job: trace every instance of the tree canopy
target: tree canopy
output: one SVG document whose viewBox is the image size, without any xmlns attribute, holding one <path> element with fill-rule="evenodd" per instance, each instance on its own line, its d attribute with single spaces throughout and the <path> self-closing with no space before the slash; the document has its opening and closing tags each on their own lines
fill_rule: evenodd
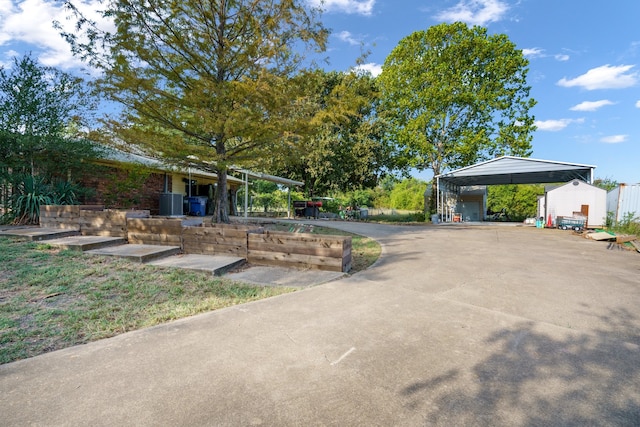
<svg viewBox="0 0 640 427">
<path fill-rule="evenodd" d="M 544 185 L 538 184 L 511 184 L 509 185 L 496 185 L 488 186 L 487 191 L 487 206 L 488 210 L 495 213 L 504 212 L 510 221 L 519 221 L 536 216 L 538 197 L 544 195 L 545 189 Z"/>
<path fill-rule="evenodd" d="M 425 31 L 418 31 L 401 40 L 385 61 L 379 80 L 381 95 L 380 113 L 389 125 L 389 137 L 396 142 L 404 156 L 405 166 L 432 170 L 437 175 L 447 170 L 467 166 L 483 160 L 503 155 L 529 156 L 531 152 L 531 134 L 534 129 L 534 118 L 528 112 L 536 103 L 529 95 L 530 89 L 526 81 L 529 63 L 505 34 L 489 35 L 486 29 L 478 26 L 469 27 L 462 22 L 434 26 Z"/>
<path fill-rule="evenodd" d="M 30 54 L 20 58 L 15 57 L 11 68 L 0 67 L 0 172 L 6 180 L 8 172 L 13 174 L 24 173 L 35 175 L 66 177 L 68 173 L 82 166 L 82 160 L 97 155 L 92 146 L 83 136 L 81 131 L 94 104 L 81 79 L 53 68 L 40 65 Z"/>
<path fill-rule="evenodd" d="M 154 155 L 160 155 L 177 163 L 197 163 L 199 167 L 213 169 L 218 175 L 214 220 L 228 222 L 227 172 L 231 166 L 247 166 L 282 142 L 294 143 L 298 135 L 306 133 L 308 124 L 306 95 L 302 79 L 293 79 L 301 74 L 305 50 L 324 51 L 328 31 L 317 21 L 317 11 L 299 0 L 214 0 L 150 0 L 144 1 L 110 0 L 102 14 L 115 22 L 115 31 L 102 31 L 93 23 L 81 15 L 71 2 L 66 2 L 78 19 L 78 33 L 65 34 L 76 54 L 104 73 L 96 85 L 106 95 L 125 106 L 123 117 L 110 121 L 110 131 L 125 143 L 143 146 Z"/>
<path fill-rule="evenodd" d="M 285 147 L 279 151 L 280 156 L 272 157 L 271 169 L 301 181 L 305 182 L 305 193 L 311 196 L 318 195 L 326 195 L 331 192 L 356 190 L 360 188 L 375 187 L 379 178 L 393 167 L 389 146 L 385 144 L 381 122 L 377 120 L 376 111 L 379 101 L 379 93 L 375 78 L 366 73 L 317 71 L 306 76 L 309 94 L 315 94 L 312 107 L 315 111 L 311 122 L 312 132 L 301 138 L 297 145 Z"/>
</svg>

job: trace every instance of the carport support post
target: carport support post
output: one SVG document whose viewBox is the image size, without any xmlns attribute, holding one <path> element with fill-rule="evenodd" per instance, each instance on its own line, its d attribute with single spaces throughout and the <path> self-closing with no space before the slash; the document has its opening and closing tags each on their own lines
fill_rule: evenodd
<svg viewBox="0 0 640 427">
<path fill-rule="evenodd" d="M 439 219 L 440 221 L 442 217 L 440 215 L 440 184 L 439 177 L 436 177 L 436 213 L 439 217 Z"/>
</svg>

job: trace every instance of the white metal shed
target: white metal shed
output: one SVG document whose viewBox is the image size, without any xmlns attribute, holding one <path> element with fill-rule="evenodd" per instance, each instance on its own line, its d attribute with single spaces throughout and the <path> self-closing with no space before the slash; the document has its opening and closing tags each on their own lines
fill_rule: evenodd
<svg viewBox="0 0 640 427">
<path fill-rule="evenodd" d="M 629 185 L 625 184 L 620 184 L 618 187 L 612 190 L 607 193 L 607 212 L 611 212 L 613 215 L 613 221 L 618 222 L 628 219 L 640 219 L 640 184 L 633 184 Z"/>
<path fill-rule="evenodd" d="M 583 213 L 587 218 L 587 227 L 591 228 L 595 228 L 604 226 L 606 222 L 606 204 L 607 194 L 606 190 L 596 187 L 580 180 L 576 179 L 566 184 L 546 190 L 544 197 L 539 200 L 538 208 L 539 210 L 538 215 L 547 220 L 550 215 L 554 224 L 558 216 L 566 217 L 571 217 L 575 214 Z"/>
</svg>

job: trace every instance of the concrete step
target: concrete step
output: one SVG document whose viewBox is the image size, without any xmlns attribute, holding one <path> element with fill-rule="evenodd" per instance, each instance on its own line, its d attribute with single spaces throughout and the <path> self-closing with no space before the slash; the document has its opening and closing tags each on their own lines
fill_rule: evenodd
<svg viewBox="0 0 640 427">
<path fill-rule="evenodd" d="M 56 239 L 69 236 L 76 236 L 81 235 L 79 231 L 71 229 L 63 229 L 47 228 L 33 227 L 15 228 L 9 227 L 8 229 L 0 230 L 0 236 L 14 237 L 21 240 L 34 241 L 38 241 Z"/>
<path fill-rule="evenodd" d="M 215 276 L 219 276 L 231 270 L 240 266 L 246 262 L 245 258 L 227 256 L 211 255 L 185 254 L 175 255 L 176 256 L 167 257 L 149 262 L 150 265 L 173 268 L 179 268 L 210 272 Z"/>
<path fill-rule="evenodd" d="M 88 251 L 113 246 L 126 244 L 126 239 L 118 237 L 96 236 L 73 236 L 69 237 L 64 237 L 45 241 L 49 244 L 65 249 L 81 251 Z"/>
<path fill-rule="evenodd" d="M 142 263 L 177 254 L 181 251 L 181 247 L 177 246 L 146 245 L 142 244 L 126 244 L 124 245 L 114 246 L 91 250 L 90 250 L 85 253 L 96 255 L 112 256 L 119 257 Z"/>
</svg>

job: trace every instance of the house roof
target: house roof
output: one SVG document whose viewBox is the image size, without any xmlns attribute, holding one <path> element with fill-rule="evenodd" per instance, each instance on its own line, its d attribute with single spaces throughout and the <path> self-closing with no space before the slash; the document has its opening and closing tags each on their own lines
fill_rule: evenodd
<svg viewBox="0 0 640 427">
<path fill-rule="evenodd" d="M 509 156 L 501 157 L 449 172 L 441 174 L 435 177 L 441 182 L 460 186 L 483 185 L 528 184 L 568 182 L 575 179 L 579 179 L 588 183 L 592 182 L 594 169 L 597 166 Z"/>
<path fill-rule="evenodd" d="M 122 151 L 111 147 L 103 147 L 103 159 L 112 162 L 121 163 L 138 164 L 158 171 L 167 172 L 172 172 L 204 178 L 213 179 L 217 179 L 217 174 L 194 167 L 180 167 L 168 164 L 158 159 L 129 152 Z M 236 184 L 241 184 L 245 181 L 232 176 L 228 176 L 227 180 L 232 183 Z"/>
</svg>

